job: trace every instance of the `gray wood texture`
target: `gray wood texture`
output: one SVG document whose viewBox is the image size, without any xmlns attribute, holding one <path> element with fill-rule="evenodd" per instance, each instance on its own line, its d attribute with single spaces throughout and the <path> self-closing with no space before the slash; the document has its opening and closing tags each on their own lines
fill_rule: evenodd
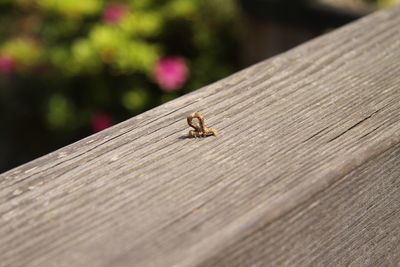
<svg viewBox="0 0 400 267">
<path fill-rule="evenodd" d="M 376 13 L 208 86 L 151 110 L 99 133 L 0 175 L 0 266 L 311 266 L 399 266 L 400 252 L 400 7 Z M 184 138 L 189 130 L 185 116 L 195 111 L 204 115 L 208 126 L 218 130 L 219 136 L 204 138 Z"/>
</svg>

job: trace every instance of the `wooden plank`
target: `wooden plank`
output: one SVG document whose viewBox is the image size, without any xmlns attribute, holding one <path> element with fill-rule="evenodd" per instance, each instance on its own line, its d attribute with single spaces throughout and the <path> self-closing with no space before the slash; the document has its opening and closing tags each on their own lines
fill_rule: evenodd
<svg viewBox="0 0 400 267">
<path fill-rule="evenodd" d="M 0 266 L 189 266 L 216 265 L 239 266 L 272 262 L 287 265 L 371 264 L 394 265 L 399 261 L 399 185 L 398 172 L 400 133 L 400 6 L 370 16 L 276 57 L 260 63 L 216 83 L 156 108 L 34 161 L 0 175 Z M 219 136 L 196 139 L 183 138 L 188 132 L 185 116 L 197 110 L 206 117 L 207 125 L 219 130 Z M 328 263 L 324 253 L 334 260 Z"/>
<path fill-rule="evenodd" d="M 298 205 L 294 209 L 273 221 L 265 220 L 266 224 L 254 227 L 240 240 L 228 246 L 226 250 L 204 262 L 201 266 L 352 266 L 397 266 L 400 262 L 400 233 L 399 229 L 400 181 L 400 145 L 398 144 L 377 157 L 346 175 L 337 182 Z"/>
</svg>

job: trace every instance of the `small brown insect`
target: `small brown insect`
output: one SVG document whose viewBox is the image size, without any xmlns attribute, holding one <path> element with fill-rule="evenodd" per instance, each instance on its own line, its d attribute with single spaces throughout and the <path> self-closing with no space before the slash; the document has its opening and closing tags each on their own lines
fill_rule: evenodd
<svg viewBox="0 0 400 267">
<path fill-rule="evenodd" d="M 195 112 L 196 113 L 192 113 L 187 117 L 187 121 L 189 125 L 190 126 L 196 130 L 190 130 L 189 133 L 189 137 L 205 137 L 211 135 L 217 136 L 217 130 L 216 130 L 212 128 L 207 128 L 205 124 L 205 118 L 201 115 L 199 113 Z M 193 123 L 193 118 L 197 118 L 199 121 L 199 125 Z"/>
</svg>

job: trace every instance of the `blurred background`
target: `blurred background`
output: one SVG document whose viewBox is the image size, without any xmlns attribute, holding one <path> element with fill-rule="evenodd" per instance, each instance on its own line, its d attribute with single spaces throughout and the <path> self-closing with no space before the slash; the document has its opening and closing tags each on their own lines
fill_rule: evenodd
<svg viewBox="0 0 400 267">
<path fill-rule="evenodd" d="M 0 173 L 80 139 L 231 74 L 242 68 L 279 53 L 376 10 L 398 4 L 397 0 L 206 0 L 0 0 Z"/>
</svg>

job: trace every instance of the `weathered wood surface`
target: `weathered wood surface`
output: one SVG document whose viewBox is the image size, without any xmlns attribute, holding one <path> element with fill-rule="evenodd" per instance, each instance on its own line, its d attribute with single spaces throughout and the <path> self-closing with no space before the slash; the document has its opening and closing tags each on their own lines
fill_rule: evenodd
<svg viewBox="0 0 400 267">
<path fill-rule="evenodd" d="M 260 63 L 214 84 L 149 111 L 104 131 L 1 175 L 0 184 L 0 266 L 303 266 L 379 266 L 398 266 L 400 258 L 400 7 L 377 13 L 269 60 Z M 186 116 L 195 110 L 205 115 L 208 125 L 219 130 L 219 136 L 200 139 L 183 138 L 187 133 Z"/>
</svg>

